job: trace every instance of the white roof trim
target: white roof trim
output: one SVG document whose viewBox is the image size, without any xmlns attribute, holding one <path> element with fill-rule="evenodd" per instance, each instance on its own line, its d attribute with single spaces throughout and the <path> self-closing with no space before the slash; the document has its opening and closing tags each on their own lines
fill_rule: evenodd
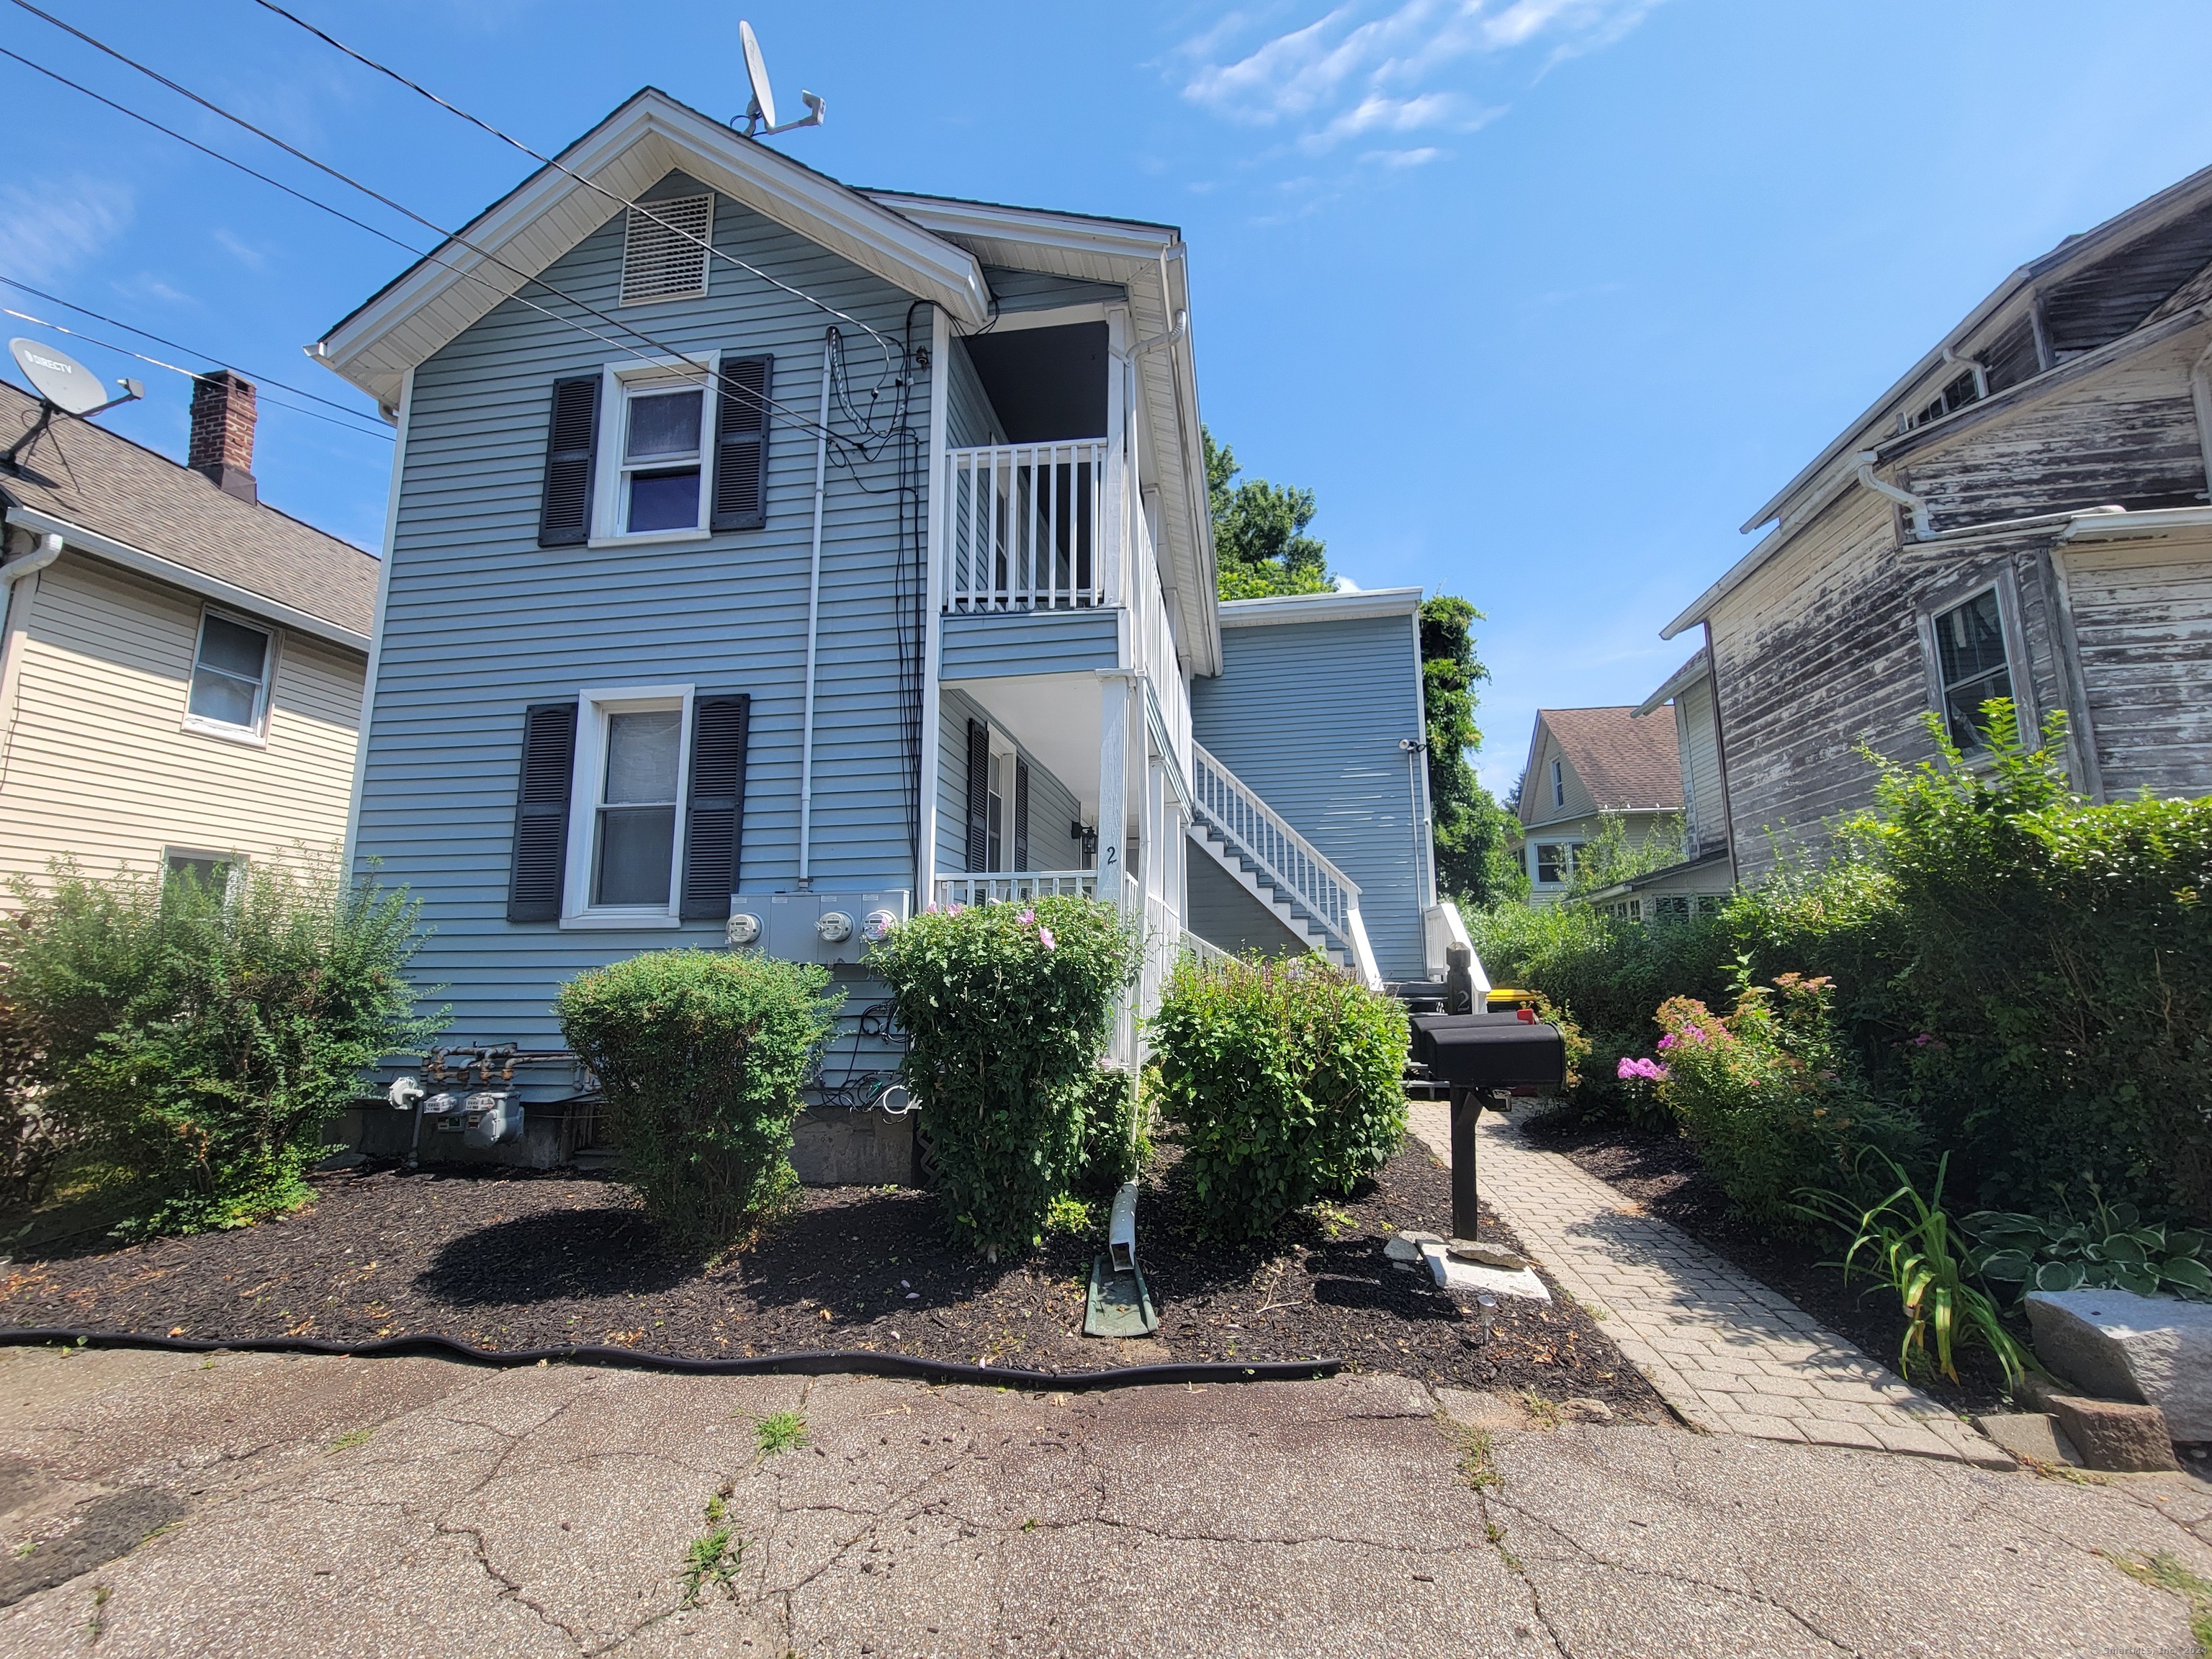
<svg viewBox="0 0 2212 1659">
<path fill-rule="evenodd" d="M 20 505 L 6 511 L 5 523 L 39 534 L 59 534 L 67 547 L 295 631 L 310 634 L 366 655 L 370 638 L 297 608 L 38 510 Z"/>
<path fill-rule="evenodd" d="M 967 327 L 980 326 L 990 314 L 988 289 L 975 256 L 901 215 L 653 89 L 647 88 L 560 155 L 560 165 L 619 199 L 614 202 L 553 166 L 543 167 L 463 228 L 459 235 L 532 276 L 547 268 L 668 172 L 677 169 L 919 298 L 934 301 Z M 453 240 L 419 262 L 331 330 L 313 351 L 334 370 L 387 405 L 396 404 L 403 375 L 523 287 L 523 277 Z"/>
<path fill-rule="evenodd" d="M 1668 702 L 1690 684 L 1707 672 L 1709 659 L 1707 649 L 1701 645 L 1662 684 L 1634 709 L 1633 715 L 1640 718 Z"/>
<path fill-rule="evenodd" d="M 1219 607 L 1221 626 L 1225 629 L 1285 623 L 1410 615 L 1419 612 L 1425 590 L 1419 586 L 1320 594 L 1278 596 L 1222 602 Z"/>
<path fill-rule="evenodd" d="M 2212 507 L 2151 509 L 2136 512 L 2093 510 L 2073 515 L 2057 538 L 2057 544 L 2150 539 L 2196 532 L 2212 532 Z"/>
</svg>

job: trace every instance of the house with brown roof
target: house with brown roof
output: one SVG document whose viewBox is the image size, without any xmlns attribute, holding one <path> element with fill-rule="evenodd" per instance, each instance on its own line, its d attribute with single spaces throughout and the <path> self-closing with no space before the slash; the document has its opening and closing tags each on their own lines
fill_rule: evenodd
<svg viewBox="0 0 2212 1659">
<path fill-rule="evenodd" d="M 86 420 L 59 416 L 0 470 L 0 510 L 4 510 L 4 634 L 0 634 L 0 877 L 37 876 L 63 856 L 94 875 L 123 866 L 220 872 L 243 860 L 286 858 L 297 848 L 336 848 L 345 831 L 380 567 L 375 556 L 259 502 L 252 469 L 256 398 L 252 385 L 224 370 L 196 382 L 188 465 L 180 465 Z M 42 416 L 38 398 L 0 382 L 0 452 L 18 445 Z"/>
<path fill-rule="evenodd" d="M 1550 904 L 1565 896 L 1581 848 L 1611 820 L 1618 820 L 1631 846 L 1640 848 L 1654 835 L 1680 838 L 1684 799 L 1674 720 L 1669 715 L 1622 706 L 1538 710 L 1517 806 L 1532 903 Z"/>
</svg>

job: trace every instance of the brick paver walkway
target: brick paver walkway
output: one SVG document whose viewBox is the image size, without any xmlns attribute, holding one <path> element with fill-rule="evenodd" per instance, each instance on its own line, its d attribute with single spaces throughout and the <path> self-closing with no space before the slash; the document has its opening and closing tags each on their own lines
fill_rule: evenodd
<svg viewBox="0 0 2212 1659">
<path fill-rule="evenodd" d="M 1875 1449 L 2012 1468 L 2012 1460 L 1946 1409 L 1798 1308 L 1563 1156 L 1536 1149 L 1498 1112 L 1486 1111 L 1480 1130 L 1480 1184 L 1484 1200 L 1563 1288 L 1603 1318 L 1606 1333 L 1687 1424 L 1707 1431 Z M 1450 1162 L 1449 1109 L 1443 1103 L 1413 1103 L 1413 1131 L 1443 1162 Z"/>
</svg>

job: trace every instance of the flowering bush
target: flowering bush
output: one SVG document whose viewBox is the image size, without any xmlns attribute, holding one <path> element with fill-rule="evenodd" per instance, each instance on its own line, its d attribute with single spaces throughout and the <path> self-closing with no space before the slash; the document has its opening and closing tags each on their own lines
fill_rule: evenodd
<svg viewBox="0 0 2212 1659">
<path fill-rule="evenodd" d="M 1396 1152 L 1407 1126 L 1403 1084 L 1409 1025 L 1401 1002 L 1366 988 L 1321 957 L 1287 962 L 1243 959 L 1207 966 L 1187 960 L 1172 975 L 1151 1026 L 1158 1056 L 1162 1114 L 1174 1127 L 1206 1225 L 1227 1237 L 1259 1237 L 1273 1231 L 1289 1213 L 1328 1194 L 1345 1194 Z"/>
<path fill-rule="evenodd" d="M 1088 1109 L 1118 1113 L 1120 1098 L 1097 1085 L 1095 1066 L 1110 1033 L 1117 998 L 1134 976 L 1139 961 L 1137 934 L 1113 905 L 1079 897 L 1048 897 L 1029 906 L 933 907 L 896 928 L 869 951 L 868 961 L 890 987 L 898 1024 L 910 1040 L 902 1073 L 921 1108 L 921 1121 L 957 1237 L 988 1252 L 1028 1248 L 1040 1237 L 1053 1202 L 1076 1176 Z"/>
<path fill-rule="evenodd" d="M 1723 1018 L 1694 998 L 1673 997 L 1657 1011 L 1666 1060 L 1622 1061 L 1620 1075 L 1652 1082 L 1734 1205 L 1754 1222 L 1778 1231 L 1796 1231 L 1805 1219 L 1795 1200 L 1808 1187 L 1856 1188 L 1861 1156 L 1870 1146 L 1891 1159 L 1905 1158 L 1917 1139 L 1911 1118 L 1868 1096 L 1835 1028 L 1828 980 L 1784 974 L 1769 988 L 1742 984 L 1733 1012 Z"/>
</svg>

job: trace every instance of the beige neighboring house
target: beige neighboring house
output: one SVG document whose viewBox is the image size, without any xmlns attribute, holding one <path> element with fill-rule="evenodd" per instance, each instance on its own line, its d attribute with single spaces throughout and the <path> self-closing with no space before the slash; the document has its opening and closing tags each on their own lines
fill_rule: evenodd
<svg viewBox="0 0 2212 1659">
<path fill-rule="evenodd" d="M 1680 860 L 1589 895 L 1589 900 L 1618 917 L 1642 921 L 1676 918 L 1717 910 L 1735 885 L 1734 863 L 1728 836 L 1724 769 L 1710 655 L 1701 647 L 1632 712 L 1640 723 L 1671 712 L 1679 767 L 1682 821 Z"/>
<path fill-rule="evenodd" d="M 1540 709 L 1535 722 L 1518 806 L 1531 903 L 1544 905 L 1558 902 L 1569 890 L 1578 851 L 1610 817 L 1621 819 L 1630 845 L 1641 847 L 1654 833 L 1680 836 L 1684 803 L 1674 720 L 1669 713 L 1639 714 L 1630 707 Z"/>
<path fill-rule="evenodd" d="M 39 874 L 64 854 L 92 875 L 128 866 L 216 869 L 338 844 L 345 833 L 379 567 L 374 556 L 258 502 L 252 470 L 253 386 L 224 371 L 195 384 L 190 465 L 183 466 L 88 422 L 60 416 L 0 475 L 5 526 L 5 623 L 0 647 L 0 878 Z M 32 395 L 0 382 L 0 451 L 34 425 L 40 405 Z"/>
</svg>

